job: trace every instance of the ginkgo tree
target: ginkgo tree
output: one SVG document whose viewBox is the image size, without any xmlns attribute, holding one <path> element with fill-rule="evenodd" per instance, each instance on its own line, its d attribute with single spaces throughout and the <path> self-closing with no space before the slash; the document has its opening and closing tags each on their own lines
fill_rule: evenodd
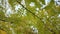
<svg viewBox="0 0 60 34">
<path fill-rule="evenodd" d="M 0 0 L 0 34 L 4 34 L 5 33 L 6 34 L 60 34 L 60 0 Z M 3 32 L 3 33 L 2 33 L 2 32 Z"/>
</svg>

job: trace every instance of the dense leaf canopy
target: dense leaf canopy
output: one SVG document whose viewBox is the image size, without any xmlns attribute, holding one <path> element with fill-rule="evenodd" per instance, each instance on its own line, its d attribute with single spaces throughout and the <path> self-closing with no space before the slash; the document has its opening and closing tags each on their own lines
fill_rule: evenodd
<svg viewBox="0 0 60 34">
<path fill-rule="evenodd" d="M 6 34 L 60 34 L 60 0 L 0 0 L 0 34 L 4 34 L 5 33 Z M 2 33 L 2 32 L 3 32 L 3 33 Z"/>
</svg>

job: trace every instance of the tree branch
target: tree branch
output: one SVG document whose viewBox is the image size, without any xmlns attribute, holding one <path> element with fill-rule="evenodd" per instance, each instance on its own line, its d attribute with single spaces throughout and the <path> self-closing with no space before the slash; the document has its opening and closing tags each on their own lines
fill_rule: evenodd
<svg viewBox="0 0 60 34">
<path fill-rule="evenodd" d="M 17 1 L 22 7 L 35 16 L 39 19 L 42 20 L 41 18 L 40 18 L 36 15 L 34 15 L 36 14 L 30 11 L 30 10 L 25 7 L 17 0 Z"/>
</svg>

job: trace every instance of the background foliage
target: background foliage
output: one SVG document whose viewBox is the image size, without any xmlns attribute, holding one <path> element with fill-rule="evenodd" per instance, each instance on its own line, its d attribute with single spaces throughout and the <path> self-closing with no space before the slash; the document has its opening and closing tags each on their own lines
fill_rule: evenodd
<svg viewBox="0 0 60 34">
<path fill-rule="evenodd" d="M 6 32 L 6 34 L 60 34 L 60 2 L 58 2 L 59 0 L 58 1 L 52 0 L 47 1 L 49 0 L 0 0 L 0 31 L 2 30 Z M 0 33 L 3 34 L 1 32 Z"/>
</svg>

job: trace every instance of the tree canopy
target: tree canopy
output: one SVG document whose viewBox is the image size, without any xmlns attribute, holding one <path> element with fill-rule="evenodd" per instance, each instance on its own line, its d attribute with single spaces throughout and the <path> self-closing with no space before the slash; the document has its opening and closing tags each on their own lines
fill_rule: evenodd
<svg viewBox="0 0 60 34">
<path fill-rule="evenodd" d="M 4 34 L 5 33 L 6 34 L 60 34 L 60 0 L 0 0 L 0 34 Z M 2 33 L 2 32 L 3 32 L 3 33 Z"/>
</svg>

